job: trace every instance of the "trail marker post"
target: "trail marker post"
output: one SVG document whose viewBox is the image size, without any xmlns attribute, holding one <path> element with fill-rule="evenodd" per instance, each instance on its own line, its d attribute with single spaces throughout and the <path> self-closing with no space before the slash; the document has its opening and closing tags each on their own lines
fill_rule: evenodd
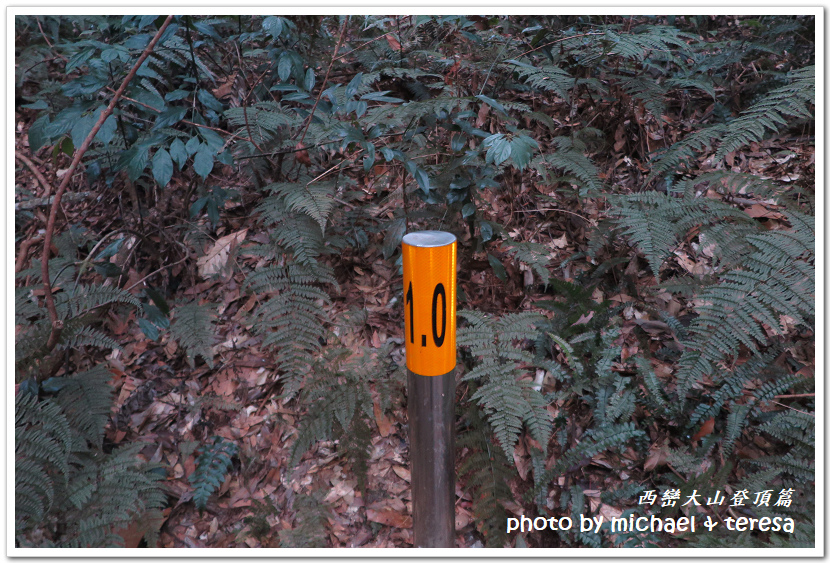
<svg viewBox="0 0 830 563">
<path fill-rule="evenodd" d="M 415 547 L 454 547 L 455 529 L 454 410 L 456 352 L 456 237 L 450 233 L 439 231 L 420 231 L 404 235 L 402 242 L 406 361 L 408 373 L 408 404 L 414 537 Z"/>
</svg>

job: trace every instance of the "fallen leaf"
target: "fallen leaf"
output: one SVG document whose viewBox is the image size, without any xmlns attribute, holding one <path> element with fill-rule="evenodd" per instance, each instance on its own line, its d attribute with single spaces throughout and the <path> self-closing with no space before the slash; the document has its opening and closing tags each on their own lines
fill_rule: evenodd
<svg viewBox="0 0 830 563">
<path fill-rule="evenodd" d="M 583 324 L 587 324 L 593 317 L 594 315 L 594 311 L 592 310 L 593 311 L 589 311 L 589 313 L 581 315 L 579 319 L 574 323 L 570 326 L 575 326 Z"/>
<path fill-rule="evenodd" d="M 393 510 L 387 507 L 380 510 L 367 509 L 367 519 L 370 521 L 398 528 L 412 528 L 412 517 L 401 512 Z"/>
<path fill-rule="evenodd" d="M 387 42 L 392 49 L 396 51 L 400 51 L 401 49 L 401 45 L 398 40 L 393 37 L 392 34 L 388 34 L 386 37 Z"/>
<path fill-rule="evenodd" d="M 247 234 L 247 229 L 242 230 L 225 236 L 217 240 L 214 245 L 206 255 L 198 259 L 197 262 L 199 273 L 202 277 L 206 278 L 223 270 L 227 263 L 231 253 L 245 238 Z"/>
<path fill-rule="evenodd" d="M 382 437 L 386 437 L 390 434 L 392 425 L 390 421 L 385 416 L 382 412 L 377 402 L 374 402 L 373 407 L 375 417 L 378 427 L 380 433 Z"/>
<path fill-rule="evenodd" d="M 395 473 L 402 479 L 407 482 L 410 482 L 411 478 L 411 471 L 402 466 L 395 465 L 391 467 Z"/>
<path fill-rule="evenodd" d="M 695 442 L 708 435 L 712 433 L 714 429 L 714 425 L 715 421 L 714 418 L 710 418 L 702 424 L 700 429 L 692 438 L 692 442 Z"/>
</svg>

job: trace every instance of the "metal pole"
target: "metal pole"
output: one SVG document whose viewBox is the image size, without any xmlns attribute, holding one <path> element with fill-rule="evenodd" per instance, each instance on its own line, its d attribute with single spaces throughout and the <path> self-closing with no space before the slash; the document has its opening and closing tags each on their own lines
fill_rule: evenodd
<svg viewBox="0 0 830 563">
<path fill-rule="evenodd" d="M 415 547 L 455 547 L 454 409 L 456 350 L 456 237 L 450 233 L 438 231 L 422 231 L 407 234 L 402 239 L 406 354 L 408 377 L 408 403 L 414 542 Z"/>
<path fill-rule="evenodd" d="M 416 547 L 454 547 L 455 533 L 455 482 L 454 461 L 455 443 L 454 420 L 455 371 L 443 375 L 430 377 L 418 375 L 408 370 L 408 402 L 414 537 Z"/>
</svg>

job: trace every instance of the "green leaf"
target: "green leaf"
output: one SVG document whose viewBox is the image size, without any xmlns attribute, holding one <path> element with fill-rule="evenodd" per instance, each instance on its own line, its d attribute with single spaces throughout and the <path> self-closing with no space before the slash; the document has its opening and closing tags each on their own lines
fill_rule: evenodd
<svg viewBox="0 0 830 563">
<path fill-rule="evenodd" d="M 148 339 L 153 341 L 157 341 L 159 337 L 159 332 L 158 328 L 147 319 L 142 318 L 138 319 L 138 323 L 142 331 Z"/>
<path fill-rule="evenodd" d="M 213 168 L 214 157 L 210 150 L 205 144 L 200 149 L 196 154 L 194 159 L 193 166 L 194 171 L 204 179 L 210 174 Z"/>
<path fill-rule="evenodd" d="M 122 275 L 123 271 L 116 264 L 109 262 L 104 262 L 100 263 L 95 263 L 94 268 L 99 274 L 105 277 L 116 277 Z"/>
<path fill-rule="evenodd" d="M 70 131 L 82 114 L 83 108 L 76 106 L 71 106 L 58 113 L 51 121 L 45 131 L 48 136 L 54 139 Z"/>
<path fill-rule="evenodd" d="M 357 92 L 362 82 L 363 74 L 364 73 L 360 72 L 350 81 L 345 90 L 347 98 L 352 98 Z"/>
<path fill-rule="evenodd" d="M 493 229 L 489 222 L 481 222 L 480 227 L 480 231 L 482 242 L 486 242 L 492 239 L 493 235 Z"/>
<path fill-rule="evenodd" d="M 61 151 L 68 156 L 72 156 L 74 152 L 74 145 L 71 138 L 65 137 L 61 140 L 60 144 L 55 147 L 56 151 Z"/>
<path fill-rule="evenodd" d="M 111 257 L 115 255 L 118 251 L 122 245 L 125 240 L 123 237 L 116 240 L 110 244 L 103 250 L 99 254 L 95 259 L 98 260 L 103 260 Z"/>
<path fill-rule="evenodd" d="M 41 99 L 29 104 L 25 104 L 19 107 L 27 109 L 39 110 L 48 109 L 49 107 L 45 100 Z"/>
<path fill-rule="evenodd" d="M 71 130 L 71 135 L 73 143 L 76 147 L 82 145 L 84 141 L 93 128 L 97 120 L 97 112 L 95 112 L 91 115 L 88 115 L 76 121 Z"/>
<path fill-rule="evenodd" d="M 308 68 L 305 77 L 304 83 L 304 87 L 307 92 L 311 92 L 313 90 L 315 83 L 315 76 L 313 68 Z"/>
<path fill-rule="evenodd" d="M 396 97 L 386 96 L 390 91 L 383 91 L 381 92 L 372 92 L 361 96 L 360 100 L 369 101 L 377 101 L 395 103 L 399 103 L 405 100 Z"/>
<path fill-rule="evenodd" d="M 168 328 L 170 325 L 170 320 L 160 309 L 153 305 L 149 304 L 143 304 L 142 308 L 145 314 L 146 319 L 159 328 Z"/>
<path fill-rule="evenodd" d="M 157 116 L 157 117 L 153 126 L 154 131 L 165 127 L 169 127 L 177 123 L 183 119 L 187 113 L 188 109 L 187 107 L 169 107 L 169 108 Z"/>
<path fill-rule="evenodd" d="M 475 214 L 476 210 L 476 205 L 468 201 L 462 208 L 462 215 L 465 219 Z"/>
<path fill-rule="evenodd" d="M 118 50 L 111 48 L 110 49 L 106 49 L 102 51 L 100 57 L 103 62 L 107 63 L 111 62 L 117 58 L 118 58 Z"/>
<path fill-rule="evenodd" d="M 47 128 L 50 124 L 48 115 L 43 115 L 35 121 L 29 129 L 28 134 L 29 147 L 32 154 L 36 153 L 39 149 L 50 142 L 51 140 L 50 136 L 46 133 Z"/>
<path fill-rule="evenodd" d="M 173 162 L 169 153 L 163 149 L 159 149 L 155 154 L 153 158 L 152 171 L 155 180 L 159 186 L 164 187 L 168 184 L 172 177 L 173 171 Z"/>
<path fill-rule="evenodd" d="M 149 155 L 150 146 L 147 144 L 134 145 L 135 152 L 129 161 L 127 167 L 128 171 L 128 175 L 131 181 L 137 180 L 141 175 L 146 167 Z"/>
<path fill-rule="evenodd" d="M 171 158 L 178 166 L 180 171 L 188 159 L 188 154 L 184 144 L 181 140 L 177 138 L 171 144 L 169 148 L 169 153 Z"/>
<path fill-rule="evenodd" d="M 146 293 L 159 309 L 165 316 L 169 315 L 170 310 L 169 305 L 159 291 L 148 285 L 145 289 Z"/>
<path fill-rule="evenodd" d="M 406 218 L 400 218 L 391 222 L 387 230 L 383 245 L 383 250 L 384 258 L 388 260 L 395 252 L 400 245 L 402 239 L 405 233 L 406 227 Z"/>
<path fill-rule="evenodd" d="M 476 98 L 485 103 L 489 105 L 495 109 L 506 115 L 506 111 L 503 105 L 493 99 L 483 95 L 477 95 Z"/>
<path fill-rule="evenodd" d="M 291 58 L 284 52 L 281 56 L 278 65 L 278 75 L 281 81 L 286 81 L 290 76 L 292 69 L 293 64 Z"/>
<path fill-rule="evenodd" d="M 189 139 L 185 145 L 185 148 L 188 154 L 189 155 L 193 155 L 199 150 L 201 143 L 197 135 Z"/>
<path fill-rule="evenodd" d="M 99 130 L 96 136 L 96 140 L 107 145 L 112 140 L 116 132 L 117 126 L 117 120 L 114 115 L 110 115 L 105 121 Z"/>
<path fill-rule="evenodd" d="M 376 157 L 375 146 L 373 143 L 368 143 L 363 143 L 364 149 L 365 147 L 366 153 L 363 162 L 364 171 L 367 172 L 371 169 L 375 162 Z"/>
<path fill-rule="evenodd" d="M 505 139 L 504 134 L 499 133 L 491 136 L 484 140 L 481 146 L 485 146 L 489 147 L 486 156 L 486 162 L 498 165 L 500 164 L 509 158 L 511 154 L 511 143 Z"/>
<path fill-rule="evenodd" d="M 274 40 L 277 40 L 283 32 L 284 28 L 283 18 L 276 16 L 269 16 L 262 21 L 262 29 L 268 32 Z"/>
<path fill-rule="evenodd" d="M 505 269 L 501 261 L 491 254 L 487 253 L 488 261 L 493 269 L 495 274 L 501 281 L 506 282 L 507 280 L 507 274 Z"/>
<path fill-rule="evenodd" d="M 430 181 L 428 175 L 423 169 L 419 168 L 415 168 L 414 174 L 415 178 L 419 185 L 422 189 L 424 193 L 428 195 L 430 191 L 431 187 Z"/>
<path fill-rule="evenodd" d="M 534 148 L 538 149 L 538 143 L 533 139 L 525 135 L 521 135 L 514 137 L 510 144 L 510 154 L 514 164 L 519 170 L 523 170 L 529 163 L 533 153 Z"/>
<path fill-rule="evenodd" d="M 64 70 L 64 74 L 69 74 L 72 70 L 81 65 L 85 62 L 95 53 L 96 49 L 95 47 L 90 47 L 80 51 L 71 57 L 67 63 Z"/>
</svg>

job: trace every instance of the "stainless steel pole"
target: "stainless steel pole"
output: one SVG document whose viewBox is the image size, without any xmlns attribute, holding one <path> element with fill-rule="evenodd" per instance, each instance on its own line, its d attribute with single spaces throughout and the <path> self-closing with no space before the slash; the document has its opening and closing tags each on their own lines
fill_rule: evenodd
<svg viewBox="0 0 830 563">
<path fill-rule="evenodd" d="M 414 537 L 414 546 L 419 547 L 454 547 L 455 533 L 455 472 L 454 463 L 455 441 L 454 418 L 455 375 L 454 371 L 440 376 L 427 377 L 408 372 L 408 402 Z"/>
<path fill-rule="evenodd" d="M 406 358 L 408 373 L 408 402 L 414 541 L 416 547 L 455 547 L 454 409 L 456 350 L 456 292 L 457 240 L 453 234 L 440 231 L 421 231 L 407 234 L 402 238 Z"/>
</svg>

